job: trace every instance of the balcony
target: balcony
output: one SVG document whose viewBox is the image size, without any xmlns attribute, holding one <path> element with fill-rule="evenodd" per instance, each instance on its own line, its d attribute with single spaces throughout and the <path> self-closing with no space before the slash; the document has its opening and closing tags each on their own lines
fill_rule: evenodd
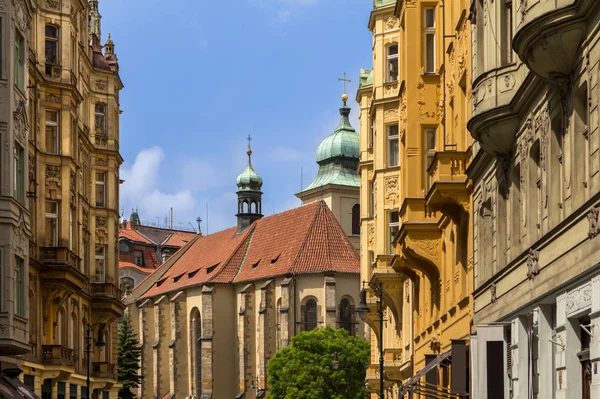
<svg viewBox="0 0 600 399">
<path fill-rule="evenodd" d="M 386 379 L 400 382 L 411 377 L 412 371 L 412 363 L 410 359 L 410 356 L 401 349 L 395 348 L 386 348 L 384 351 L 384 375 Z"/>
<path fill-rule="evenodd" d="M 84 289 L 87 285 L 87 278 L 80 270 L 80 258 L 74 253 L 66 247 L 41 247 L 39 253 L 39 261 L 45 266 L 40 269 L 40 276 L 43 281 L 56 281 L 67 285 L 71 288 L 80 289 Z"/>
<path fill-rule="evenodd" d="M 106 362 L 92 362 L 92 376 L 96 378 L 113 379 L 117 379 L 116 365 Z"/>
<path fill-rule="evenodd" d="M 587 32 L 587 17 L 592 14 L 593 8 L 597 5 L 597 0 L 541 0 L 528 6 L 522 3 L 521 7 L 529 7 L 521 11 L 523 16 L 513 40 L 513 47 L 523 62 L 537 75 L 547 79 L 568 79 L 578 60 L 577 54 Z"/>
<path fill-rule="evenodd" d="M 426 198 L 426 206 L 431 209 L 447 214 L 453 218 L 459 218 L 463 212 L 469 213 L 470 203 L 470 197 L 468 187 L 469 181 L 466 171 L 471 158 L 470 151 L 463 152 L 451 151 L 446 151 L 442 152 L 437 152 L 431 165 L 428 170 L 428 176 L 430 183 L 430 188 Z"/>
<path fill-rule="evenodd" d="M 92 307 L 93 311 L 100 312 L 108 312 L 114 317 L 120 317 L 120 316 L 125 308 L 121 300 L 121 293 L 118 287 L 111 283 L 93 282 L 90 286 L 90 292 L 93 299 Z"/>
<path fill-rule="evenodd" d="M 69 348 L 64 347 L 60 345 L 43 345 L 42 352 L 42 363 L 45 365 L 49 365 L 69 367 L 73 367 L 73 350 Z"/>
</svg>

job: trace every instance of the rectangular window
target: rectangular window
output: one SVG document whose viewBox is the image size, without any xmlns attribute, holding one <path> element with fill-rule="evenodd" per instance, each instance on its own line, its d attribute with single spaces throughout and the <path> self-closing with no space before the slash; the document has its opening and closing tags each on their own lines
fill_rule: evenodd
<svg viewBox="0 0 600 399">
<path fill-rule="evenodd" d="M 392 44 L 387 47 L 387 82 L 394 82 L 398 80 L 398 44 Z"/>
<path fill-rule="evenodd" d="M 424 45 L 425 63 L 424 67 L 425 73 L 436 73 L 435 56 L 435 44 L 436 38 L 435 15 L 435 8 L 431 7 L 424 9 Z"/>
<path fill-rule="evenodd" d="M 15 141 L 14 146 L 14 197 L 19 203 L 24 204 L 25 194 L 24 167 L 24 149 L 19 145 Z"/>
<path fill-rule="evenodd" d="M 502 13 L 501 17 L 502 19 L 500 27 L 501 37 L 501 61 L 502 65 L 508 64 L 513 61 L 513 53 L 511 45 L 513 34 L 513 29 L 512 0 L 503 0 L 504 2 L 502 9 Z"/>
<path fill-rule="evenodd" d="M 104 208 L 106 205 L 106 173 L 102 172 L 96 172 L 96 207 Z"/>
<path fill-rule="evenodd" d="M 424 162 L 425 189 L 426 193 L 430 187 L 430 182 L 428 170 L 430 166 L 434 159 L 436 150 L 436 129 L 426 129 L 424 136 L 424 147 L 425 151 Z"/>
<path fill-rule="evenodd" d="M 388 149 L 388 154 L 387 167 L 395 167 L 399 165 L 399 142 L 398 135 L 399 129 L 398 124 L 387 125 Z"/>
<path fill-rule="evenodd" d="M 46 110 L 46 151 L 51 154 L 59 154 L 60 144 L 59 114 L 59 111 L 53 110 Z"/>
<path fill-rule="evenodd" d="M 15 30 L 15 37 L 14 66 L 14 74 L 15 84 L 20 91 L 24 91 L 25 82 L 24 81 L 24 76 L 25 44 L 24 37 L 20 33 L 20 32 Z"/>
<path fill-rule="evenodd" d="M 143 265 L 143 255 L 142 251 L 136 251 L 138 250 L 134 251 L 134 261 L 135 265 L 142 267 Z"/>
<path fill-rule="evenodd" d="M 62 381 L 59 381 L 57 384 L 57 399 L 65 399 L 66 387 L 66 383 Z"/>
<path fill-rule="evenodd" d="M 81 249 L 82 265 L 84 274 L 89 274 L 89 266 L 88 253 L 88 249 L 89 243 L 87 238 L 82 239 L 82 251 Z M 85 237 L 85 233 L 83 233 L 84 235 Z"/>
<path fill-rule="evenodd" d="M 95 103 L 95 127 L 96 135 L 106 136 L 106 104 L 100 103 Z"/>
<path fill-rule="evenodd" d="M 105 283 L 105 277 L 106 255 L 106 247 L 102 245 L 96 245 L 95 250 L 95 268 L 96 268 L 95 272 L 96 280 L 95 282 L 100 283 Z"/>
<path fill-rule="evenodd" d="M 28 374 L 24 374 L 24 380 L 23 378 L 24 385 L 28 388 L 33 392 L 34 392 L 35 388 L 35 376 L 33 375 Z"/>
<path fill-rule="evenodd" d="M 369 265 L 372 267 L 376 266 L 375 265 L 375 256 L 374 251 L 368 251 L 369 257 Z"/>
<path fill-rule="evenodd" d="M 46 207 L 45 215 L 46 221 L 46 246 L 51 247 L 57 247 L 59 234 L 58 235 L 59 221 L 59 209 L 58 202 L 54 201 L 46 201 L 45 207 Z"/>
<path fill-rule="evenodd" d="M 25 285 L 24 276 L 24 260 L 16 255 L 15 257 L 15 314 L 21 317 L 25 317 Z"/>
<path fill-rule="evenodd" d="M 45 57 L 47 65 L 59 65 L 59 55 L 58 51 L 59 37 L 58 27 L 51 25 L 45 25 Z"/>
<path fill-rule="evenodd" d="M 72 55 L 71 53 L 72 58 L 71 62 L 72 64 L 71 69 L 76 76 L 77 74 L 76 68 L 77 64 L 77 49 L 78 51 L 76 39 L 73 35 L 71 38 L 71 49 Z"/>
<path fill-rule="evenodd" d="M 375 195 L 374 197 L 374 184 L 373 182 L 369 182 L 369 196 L 370 194 L 369 201 L 369 217 L 374 217 Z"/>
<path fill-rule="evenodd" d="M 81 399 L 88 399 L 88 391 L 86 386 L 81 386 Z"/>
<path fill-rule="evenodd" d="M 78 387 L 76 384 L 70 384 L 70 399 L 77 399 L 77 395 Z"/>
<path fill-rule="evenodd" d="M 389 243 L 388 254 L 393 254 L 393 241 L 395 237 L 399 230 L 399 215 L 398 211 L 393 211 L 388 213 L 388 241 Z"/>
<path fill-rule="evenodd" d="M 75 208 L 70 207 L 69 218 L 69 249 L 73 251 L 74 242 L 75 226 L 74 228 L 75 218 Z"/>
<path fill-rule="evenodd" d="M 375 126 L 375 122 L 374 118 L 370 118 L 369 121 L 369 133 L 368 148 L 371 149 L 373 148 L 374 142 Z"/>
</svg>

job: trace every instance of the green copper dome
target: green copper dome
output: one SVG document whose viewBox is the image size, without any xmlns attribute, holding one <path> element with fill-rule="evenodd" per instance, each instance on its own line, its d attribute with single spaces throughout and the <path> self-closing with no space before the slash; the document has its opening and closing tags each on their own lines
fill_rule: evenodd
<svg viewBox="0 0 600 399">
<path fill-rule="evenodd" d="M 316 153 L 316 160 L 319 165 L 319 170 L 317 175 L 313 182 L 306 188 L 302 191 L 306 191 L 330 184 L 342 185 L 356 187 L 360 187 L 360 180 L 357 171 L 359 159 L 359 136 L 351 125 L 349 121 L 350 108 L 346 106 L 347 96 L 343 95 L 344 104 L 340 109 L 341 121 L 333 134 L 324 139 L 318 147 Z"/>
<path fill-rule="evenodd" d="M 252 166 L 251 162 L 251 158 L 252 150 L 249 148 L 247 152 L 248 156 L 248 164 L 244 171 L 237 177 L 236 183 L 240 191 L 245 190 L 251 190 L 258 191 L 261 189 L 263 182 L 262 178 L 255 172 Z"/>
<path fill-rule="evenodd" d="M 339 126 L 335 130 L 333 134 L 324 139 L 317 149 L 316 154 L 316 159 L 317 163 L 322 164 L 336 158 L 356 159 L 358 162 L 359 156 L 359 137 L 354 128 L 350 125 L 349 118 L 350 108 L 345 105 L 340 109 L 341 119 Z"/>
</svg>

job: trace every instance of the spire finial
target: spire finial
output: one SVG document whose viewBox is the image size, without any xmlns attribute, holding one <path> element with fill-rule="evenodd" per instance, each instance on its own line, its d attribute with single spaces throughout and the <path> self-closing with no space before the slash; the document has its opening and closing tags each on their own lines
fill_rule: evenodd
<svg viewBox="0 0 600 399">
<path fill-rule="evenodd" d="M 338 78 L 338 81 L 343 81 L 344 87 L 344 92 L 342 95 L 342 100 L 344 103 L 344 105 L 346 105 L 348 98 L 348 96 L 346 90 L 346 86 L 347 82 L 351 82 L 351 80 L 349 79 L 347 79 L 347 75 L 345 71 L 342 78 Z"/>
<path fill-rule="evenodd" d="M 252 139 L 250 133 L 247 138 L 248 142 L 248 146 L 247 153 L 249 157 L 252 153 L 251 147 L 251 143 Z"/>
</svg>

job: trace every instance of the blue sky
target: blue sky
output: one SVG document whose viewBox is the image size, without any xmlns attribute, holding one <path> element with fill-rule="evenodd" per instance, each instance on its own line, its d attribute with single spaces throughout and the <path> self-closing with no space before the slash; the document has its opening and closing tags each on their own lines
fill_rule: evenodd
<svg viewBox="0 0 600 399">
<path fill-rule="evenodd" d="M 294 194 L 299 191 L 301 166 L 304 171 L 304 187 L 316 176 L 315 150 L 322 139 L 333 132 L 338 123 L 343 87 L 337 79 L 346 71 L 352 80 L 348 87 L 353 125 L 358 130 L 357 105 L 354 101 L 360 68 L 371 68 L 371 38 L 367 23 L 372 4 L 371 0 L 239 0 L 227 1 L 183 0 L 100 0 L 103 43 L 109 31 L 114 41 L 125 88 L 121 94 L 120 150 L 125 161 L 121 169 L 121 177 L 127 181 L 121 188 L 121 206 L 127 219 L 133 206 L 138 208 L 142 221 L 163 222 L 170 207 L 174 208 L 174 224 L 188 226 L 200 215 L 205 220 L 206 204 L 209 208 L 209 233 L 235 225 L 236 206 L 235 180 L 246 164 L 246 136 L 252 134 L 253 166 L 263 178 L 263 214 L 268 215 L 301 205 Z M 201 227 L 206 233 L 206 222 Z"/>
</svg>

